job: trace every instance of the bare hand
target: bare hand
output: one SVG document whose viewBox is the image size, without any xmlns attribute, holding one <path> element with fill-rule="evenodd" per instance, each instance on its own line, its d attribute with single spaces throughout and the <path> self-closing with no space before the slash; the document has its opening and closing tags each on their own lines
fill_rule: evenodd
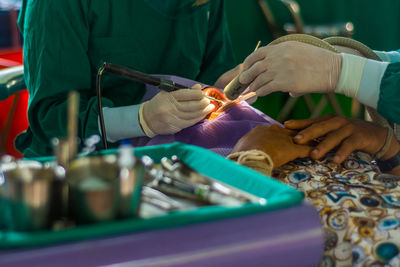
<svg viewBox="0 0 400 267">
<path fill-rule="evenodd" d="M 323 137 L 323 139 L 309 155 L 315 159 L 320 159 L 329 151 L 338 146 L 338 149 L 333 160 L 337 164 L 342 162 L 354 151 L 363 151 L 371 154 L 375 154 L 383 147 L 388 130 L 374 123 L 356 119 L 333 115 L 327 115 L 320 118 L 300 120 L 292 120 L 285 122 L 285 127 L 292 130 L 302 130 L 292 139 L 298 144 L 304 144 L 316 138 Z M 400 150 L 400 146 L 394 137 L 390 148 L 382 159 L 389 158 L 393 156 Z"/>
<path fill-rule="evenodd" d="M 254 149 L 263 151 L 269 155 L 274 163 L 274 167 L 278 167 L 297 158 L 307 157 L 313 148 L 307 145 L 299 145 L 294 143 L 292 138 L 295 136 L 296 132 L 274 125 L 267 126 L 259 125 L 242 137 L 236 144 L 231 153 L 250 150 Z"/>
</svg>

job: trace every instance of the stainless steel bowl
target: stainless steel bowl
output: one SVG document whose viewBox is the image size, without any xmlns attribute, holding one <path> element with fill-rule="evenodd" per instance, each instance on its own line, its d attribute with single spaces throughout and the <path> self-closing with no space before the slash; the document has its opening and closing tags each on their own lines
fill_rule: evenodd
<svg viewBox="0 0 400 267">
<path fill-rule="evenodd" d="M 50 227 L 51 219 L 52 185 L 54 178 L 54 173 L 53 168 L 43 165 L 39 162 L 29 161 L 23 162 L 15 163 L 14 168 L 3 169 L 2 174 L 4 181 L 2 188 L 2 192 L 3 208 L 6 213 L 10 212 L 7 224 L 7 228 L 17 231 L 31 231 L 44 229 Z"/>
<path fill-rule="evenodd" d="M 79 158 L 71 162 L 67 171 L 67 182 L 69 186 L 69 196 L 70 210 L 73 218 L 78 224 L 99 222 L 112 220 L 121 217 L 127 217 L 136 215 L 138 210 L 142 183 L 144 174 L 144 171 L 140 164 L 132 169 L 120 169 L 118 165 L 116 155 L 110 156 L 96 156 Z"/>
<path fill-rule="evenodd" d="M 139 210 L 141 197 L 141 193 L 145 174 L 145 170 L 144 166 L 140 160 L 136 160 L 133 169 L 121 168 L 119 172 L 119 202 L 118 213 L 119 217 L 125 218 L 127 217 L 136 216 L 139 214 Z"/>
</svg>

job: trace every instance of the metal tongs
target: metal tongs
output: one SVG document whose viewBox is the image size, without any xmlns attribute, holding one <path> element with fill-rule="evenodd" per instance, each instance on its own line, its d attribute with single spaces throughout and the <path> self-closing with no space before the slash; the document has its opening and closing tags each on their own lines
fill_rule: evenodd
<svg viewBox="0 0 400 267">
<path fill-rule="evenodd" d="M 238 206 L 249 202 L 264 205 L 266 204 L 267 200 L 221 182 L 201 174 L 196 171 L 175 156 L 170 159 L 166 158 L 161 159 L 162 170 L 154 170 L 152 177 L 154 181 L 150 184 L 157 189 L 166 193 L 217 205 Z"/>
</svg>

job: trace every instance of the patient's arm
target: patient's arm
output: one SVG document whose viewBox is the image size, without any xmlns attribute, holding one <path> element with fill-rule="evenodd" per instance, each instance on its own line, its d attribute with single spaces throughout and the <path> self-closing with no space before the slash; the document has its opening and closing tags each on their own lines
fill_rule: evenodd
<svg viewBox="0 0 400 267">
<path fill-rule="evenodd" d="M 276 125 L 265 126 L 259 125 L 242 137 L 236 144 L 231 153 L 250 150 L 260 150 L 268 154 L 272 160 L 275 168 L 297 158 L 307 157 L 313 148 L 308 145 L 303 145 L 295 144 L 292 139 L 296 132 L 291 130 L 286 129 Z"/>
<path fill-rule="evenodd" d="M 323 139 L 310 154 L 313 159 L 320 159 L 329 151 L 338 146 L 337 151 L 333 160 L 337 163 L 341 163 L 354 151 L 363 151 L 373 155 L 379 152 L 385 144 L 386 137 L 388 133 L 388 129 L 374 123 L 361 120 L 332 115 L 328 115 L 320 118 L 301 120 L 293 120 L 285 122 L 285 127 L 292 130 L 301 130 L 294 138 L 295 143 L 300 144 L 304 144 L 316 138 L 323 137 Z M 388 149 L 380 159 L 385 160 L 390 158 L 397 154 L 400 150 L 400 146 L 394 135 L 391 140 Z M 400 175 L 400 166 L 392 170 L 393 174 Z"/>
</svg>

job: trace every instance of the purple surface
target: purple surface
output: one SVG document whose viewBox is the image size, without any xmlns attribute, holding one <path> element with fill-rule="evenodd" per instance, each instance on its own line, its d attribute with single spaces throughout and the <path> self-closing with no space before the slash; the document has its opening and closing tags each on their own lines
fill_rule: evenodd
<svg viewBox="0 0 400 267">
<path fill-rule="evenodd" d="M 144 232 L 109 238 L 36 249 L 0 252 L 0 266 L 93 266 L 117 264 L 125 266 L 252 266 L 316 266 L 323 252 L 323 240 L 319 217 L 314 207 L 304 204 L 298 206 L 282 210 L 237 218 L 191 225 L 183 227 Z"/>
<path fill-rule="evenodd" d="M 261 124 L 266 125 L 279 123 L 258 110 L 252 107 L 243 100 L 241 103 L 229 109 L 213 120 L 204 120 L 173 135 L 159 135 L 152 138 L 144 137 L 136 138 L 132 139 L 133 145 L 138 146 L 143 146 L 156 145 L 177 142 L 200 146 L 206 148 L 219 154 L 225 156 L 229 154 L 233 147 L 240 138 L 256 126 Z M 177 83 L 190 87 L 198 82 L 175 76 L 161 76 L 170 79 Z M 154 94 L 159 90 L 151 86 L 146 89 Z"/>
</svg>

